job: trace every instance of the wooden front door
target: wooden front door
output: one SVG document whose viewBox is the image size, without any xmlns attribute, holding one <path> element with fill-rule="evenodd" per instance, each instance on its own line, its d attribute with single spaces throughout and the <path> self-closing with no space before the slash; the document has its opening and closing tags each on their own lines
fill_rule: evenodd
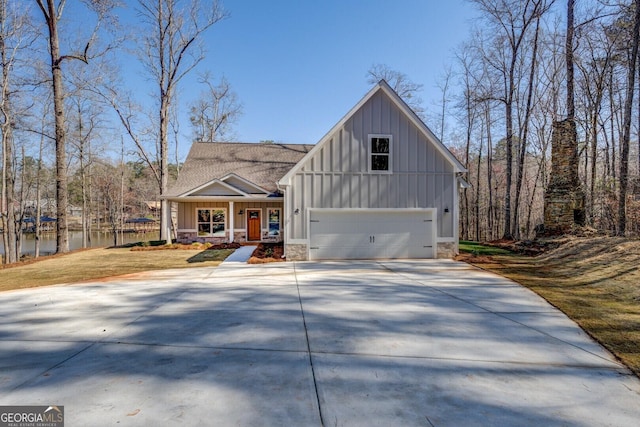
<svg viewBox="0 0 640 427">
<path fill-rule="evenodd" d="M 248 232 L 247 241 L 257 241 L 261 240 L 261 210 L 247 210 L 247 226 Z"/>
</svg>

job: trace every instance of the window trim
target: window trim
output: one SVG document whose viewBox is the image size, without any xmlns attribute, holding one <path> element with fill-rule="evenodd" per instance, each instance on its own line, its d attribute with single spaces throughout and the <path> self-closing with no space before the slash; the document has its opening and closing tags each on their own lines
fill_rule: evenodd
<svg viewBox="0 0 640 427">
<path fill-rule="evenodd" d="M 275 236 L 280 237 L 282 234 L 282 213 L 283 209 L 280 207 L 266 207 L 267 213 L 266 212 L 267 217 L 267 230 L 268 236 Z M 270 222 L 270 211 L 272 210 L 276 210 L 279 212 L 278 217 L 278 234 L 271 234 L 270 224 L 275 224 L 275 222 Z"/>
<path fill-rule="evenodd" d="M 393 136 L 389 134 L 368 134 L 367 145 L 368 167 L 369 173 L 382 174 L 389 174 L 393 173 Z M 389 153 L 372 153 L 372 140 L 375 138 L 385 138 L 389 139 Z M 372 157 L 375 155 L 384 155 L 386 154 L 388 158 L 388 170 L 374 170 L 372 167 Z"/>
<path fill-rule="evenodd" d="M 195 222 L 196 235 L 199 237 L 226 237 L 226 233 L 228 229 L 228 209 L 224 207 L 196 207 L 195 212 L 196 221 Z M 224 229 L 222 235 L 213 233 L 205 234 L 200 234 L 199 228 L 199 224 L 203 222 L 199 221 L 198 214 L 200 210 L 219 211 L 224 212 Z M 220 224 L 220 222 L 214 222 L 210 220 L 209 223 L 212 227 L 213 224 Z M 210 216 L 213 217 L 213 215 Z M 213 229 L 213 227 L 210 228 Z"/>
</svg>

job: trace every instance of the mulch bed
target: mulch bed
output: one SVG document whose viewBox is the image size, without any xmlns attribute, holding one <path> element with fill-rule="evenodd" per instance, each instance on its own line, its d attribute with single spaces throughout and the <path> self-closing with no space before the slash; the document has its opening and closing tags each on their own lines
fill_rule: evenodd
<svg viewBox="0 0 640 427">
<path fill-rule="evenodd" d="M 248 261 L 249 264 L 258 264 L 274 262 L 279 262 L 286 261 L 286 259 L 282 257 L 284 253 L 284 248 L 283 243 L 260 243 L 257 248 L 253 253 L 252 257 Z"/>
</svg>

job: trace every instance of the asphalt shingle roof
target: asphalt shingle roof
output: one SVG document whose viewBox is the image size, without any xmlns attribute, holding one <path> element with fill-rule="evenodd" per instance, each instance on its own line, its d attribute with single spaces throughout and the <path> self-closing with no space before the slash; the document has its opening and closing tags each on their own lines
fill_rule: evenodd
<svg viewBox="0 0 640 427">
<path fill-rule="evenodd" d="M 290 144 L 197 142 L 192 146 L 179 175 L 177 182 L 168 190 L 167 197 L 177 197 L 213 180 L 222 178 L 229 174 L 233 173 L 270 192 L 277 192 L 276 182 L 281 178 L 307 153 L 312 149 L 314 145 Z"/>
</svg>

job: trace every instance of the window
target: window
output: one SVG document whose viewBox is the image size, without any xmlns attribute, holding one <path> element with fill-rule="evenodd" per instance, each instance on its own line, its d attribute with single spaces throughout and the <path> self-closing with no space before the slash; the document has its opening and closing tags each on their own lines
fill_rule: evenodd
<svg viewBox="0 0 640 427">
<path fill-rule="evenodd" d="M 197 208 L 197 224 L 198 236 L 225 236 L 225 223 L 226 213 L 224 209 L 206 208 Z"/>
<path fill-rule="evenodd" d="M 271 236 L 280 236 L 280 223 L 281 209 L 277 208 L 268 208 L 268 234 Z"/>
<path fill-rule="evenodd" d="M 392 139 L 390 135 L 369 135 L 369 148 L 370 152 L 369 165 L 369 170 L 373 172 L 391 172 L 391 147 Z"/>
</svg>

